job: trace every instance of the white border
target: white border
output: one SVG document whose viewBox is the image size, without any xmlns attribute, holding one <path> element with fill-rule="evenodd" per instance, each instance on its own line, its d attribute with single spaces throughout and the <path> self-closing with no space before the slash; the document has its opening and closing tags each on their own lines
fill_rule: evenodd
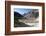
<svg viewBox="0 0 46 36">
<path fill-rule="evenodd" d="M 42 11 L 42 7 L 40 6 L 28 6 L 16 5 L 11 5 L 11 31 L 21 31 L 32 30 L 42 30 L 42 13 L 41 15 Z M 39 9 L 39 27 L 23 27 L 19 28 L 21 27 L 15 28 L 14 27 L 14 8 L 20 8 L 31 9 Z M 26 28 L 26 29 L 25 30 L 25 28 Z"/>
</svg>

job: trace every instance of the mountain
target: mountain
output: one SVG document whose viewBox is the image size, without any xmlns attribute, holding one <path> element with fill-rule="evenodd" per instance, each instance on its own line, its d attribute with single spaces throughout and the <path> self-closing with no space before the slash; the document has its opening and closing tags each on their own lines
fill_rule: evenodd
<svg viewBox="0 0 46 36">
<path fill-rule="evenodd" d="M 39 16 L 39 12 L 38 11 L 34 11 L 26 13 L 25 13 L 22 15 L 19 13 L 15 11 L 14 14 L 14 16 L 19 17 L 20 19 L 20 17 L 25 19 L 26 17 L 26 19 L 37 18 Z"/>
<path fill-rule="evenodd" d="M 24 18 L 29 19 L 31 18 L 32 14 L 31 12 L 27 12 L 29 13 L 25 13 L 23 14 Z"/>
<path fill-rule="evenodd" d="M 23 17 L 23 15 L 19 14 L 21 13 L 15 12 L 14 11 L 14 16 L 19 17 Z"/>
<path fill-rule="evenodd" d="M 28 19 L 31 19 L 32 17 L 36 18 L 40 15 L 39 14 L 38 12 L 27 12 L 29 13 L 24 13 L 23 16 Z"/>
</svg>

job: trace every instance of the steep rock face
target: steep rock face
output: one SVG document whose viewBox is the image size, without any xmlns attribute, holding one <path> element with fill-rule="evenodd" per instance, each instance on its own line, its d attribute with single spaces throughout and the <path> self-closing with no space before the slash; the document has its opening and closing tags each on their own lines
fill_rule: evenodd
<svg viewBox="0 0 46 36">
<path fill-rule="evenodd" d="M 24 16 L 26 19 L 30 19 L 32 15 L 31 12 L 27 12 L 29 13 L 25 13 Z"/>
<path fill-rule="evenodd" d="M 39 14 L 38 12 L 29 12 L 22 15 L 24 16 L 24 17 L 28 19 L 35 18 L 36 18 L 40 15 Z"/>
</svg>

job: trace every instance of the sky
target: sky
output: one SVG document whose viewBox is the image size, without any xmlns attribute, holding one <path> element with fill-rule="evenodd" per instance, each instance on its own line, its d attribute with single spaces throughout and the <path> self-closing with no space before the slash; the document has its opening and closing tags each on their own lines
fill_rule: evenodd
<svg viewBox="0 0 46 36">
<path fill-rule="evenodd" d="M 22 15 L 25 13 L 32 12 L 32 9 L 28 9 L 20 8 L 14 8 L 14 12 L 15 11 L 21 14 Z"/>
</svg>

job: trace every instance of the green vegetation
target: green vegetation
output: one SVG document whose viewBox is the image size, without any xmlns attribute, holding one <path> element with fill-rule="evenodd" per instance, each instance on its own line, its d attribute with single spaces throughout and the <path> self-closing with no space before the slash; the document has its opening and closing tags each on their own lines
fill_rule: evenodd
<svg viewBox="0 0 46 36">
<path fill-rule="evenodd" d="M 27 25 L 24 23 L 19 21 L 18 19 L 22 19 L 20 17 L 16 17 L 15 15 L 14 20 L 14 27 L 29 27 L 29 25 Z"/>
</svg>

